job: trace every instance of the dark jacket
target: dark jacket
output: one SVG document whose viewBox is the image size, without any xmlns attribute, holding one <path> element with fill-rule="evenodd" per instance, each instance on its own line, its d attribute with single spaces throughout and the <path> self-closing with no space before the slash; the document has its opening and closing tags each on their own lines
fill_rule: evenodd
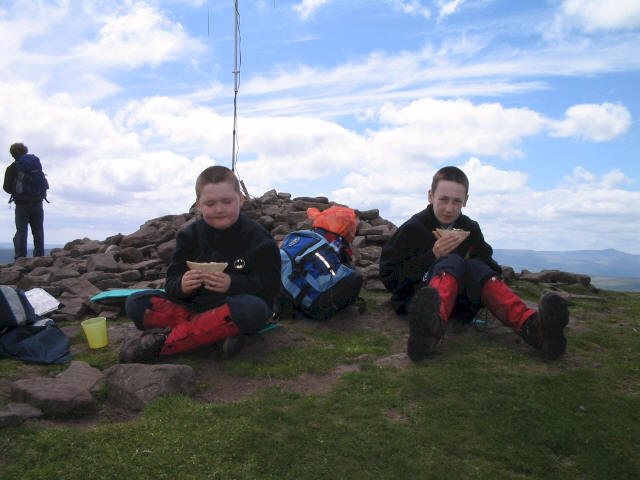
<svg viewBox="0 0 640 480">
<path fill-rule="evenodd" d="M 174 298 L 191 304 L 195 310 L 202 311 L 213 308 L 223 303 L 227 295 L 248 294 L 260 297 L 271 307 L 280 288 L 280 254 L 277 244 L 267 230 L 241 213 L 236 223 L 227 229 L 219 230 L 209 226 L 202 218 L 188 225 L 178 232 L 174 254 L 167 271 L 165 286 L 167 293 Z M 220 294 L 201 288 L 186 296 L 181 289 L 181 278 L 187 270 L 186 260 L 198 262 L 228 262 L 225 272 L 231 276 L 231 284 L 227 294 Z"/>
<path fill-rule="evenodd" d="M 392 237 L 383 247 L 380 259 L 380 276 L 383 283 L 392 294 L 392 302 L 397 309 L 402 310 L 410 299 L 418 285 L 436 260 L 432 249 L 437 237 L 432 232 L 441 226 L 434 214 L 431 203 L 426 209 L 416 214 L 399 227 Z M 468 238 L 461 243 L 453 253 L 457 253 L 463 258 L 477 258 L 485 263 L 499 275 L 502 269 L 492 258 L 493 251 L 490 245 L 486 243 L 478 223 L 474 221 L 465 215 L 461 215 L 454 223 L 453 228 L 462 229 L 471 232 Z"/>
<path fill-rule="evenodd" d="M 4 191 L 12 196 L 14 194 L 14 190 L 16 174 L 16 162 L 14 161 L 6 168 L 5 173 L 4 179 L 3 186 Z"/>
</svg>

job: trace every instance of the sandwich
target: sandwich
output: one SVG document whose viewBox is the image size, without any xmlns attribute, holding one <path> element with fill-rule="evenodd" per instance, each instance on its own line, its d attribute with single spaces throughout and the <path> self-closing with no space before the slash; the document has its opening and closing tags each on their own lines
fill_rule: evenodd
<svg viewBox="0 0 640 480">
<path fill-rule="evenodd" d="M 450 230 L 438 228 L 432 232 L 438 240 L 439 238 L 449 235 L 454 235 L 458 237 L 462 242 L 470 235 L 471 232 L 460 229 L 454 229 Z"/>
<path fill-rule="evenodd" d="M 229 263 L 225 262 L 215 262 L 201 263 L 189 261 L 185 261 L 187 265 L 190 270 L 199 270 L 205 273 L 217 272 L 221 272 L 225 270 Z"/>
</svg>

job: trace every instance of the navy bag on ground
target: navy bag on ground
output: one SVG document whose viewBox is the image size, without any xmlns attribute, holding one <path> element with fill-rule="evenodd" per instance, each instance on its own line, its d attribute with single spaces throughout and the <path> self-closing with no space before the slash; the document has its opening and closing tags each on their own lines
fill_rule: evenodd
<svg viewBox="0 0 640 480">
<path fill-rule="evenodd" d="M 15 289 L 11 287 L 2 285 L 0 288 L 0 328 L 22 326 L 35 323 L 37 317 L 32 306 L 25 295 L 24 291 Z"/>
<path fill-rule="evenodd" d="M 281 262 L 281 286 L 280 305 L 281 313 L 287 313 L 287 306 L 291 306 L 296 310 L 316 320 L 322 320 L 328 318 L 357 300 L 363 281 L 362 276 L 352 268 L 342 263 L 337 253 L 321 234 L 307 230 L 299 230 L 286 235 L 280 246 Z"/>
<path fill-rule="evenodd" d="M 7 286 L 0 286 L 0 357 L 6 357 L 29 362 L 48 364 L 59 364 L 69 362 L 72 358 L 69 339 L 57 326 L 52 320 L 38 317 L 23 291 Z"/>
<path fill-rule="evenodd" d="M 40 160 L 37 156 L 28 153 L 23 155 L 16 161 L 15 168 L 16 175 L 13 196 L 13 200 L 36 202 L 46 200 L 46 192 L 49 187 L 47 180 L 43 172 Z"/>
</svg>

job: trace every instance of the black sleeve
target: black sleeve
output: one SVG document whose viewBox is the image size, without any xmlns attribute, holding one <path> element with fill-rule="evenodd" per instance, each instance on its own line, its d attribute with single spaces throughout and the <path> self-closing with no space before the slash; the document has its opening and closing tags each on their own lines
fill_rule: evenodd
<svg viewBox="0 0 640 480">
<path fill-rule="evenodd" d="M 254 245 L 248 258 L 249 264 L 249 274 L 235 273 L 230 273 L 231 283 L 228 294 L 233 295 L 245 293 L 258 296 L 264 299 L 267 303 L 271 304 L 280 290 L 280 280 L 281 270 L 279 249 L 273 238 L 270 237 L 261 239 Z"/>
<path fill-rule="evenodd" d="M 399 228 L 383 248 L 380 259 L 380 276 L 383 283 L 390 292 L 409 292 L 417 284 L 421 282 L 424 275 L 436 260 L 432 250 L 435 239 L 434 235 L 417 223 L 408 223 Z"/>
<path fill-rule="evenodd" d="M 181 282 L 184 274 L 188 269 L 185 261 L 191 257 L 188 257 L 189 252 L 198 252 L 199 249 L 194 235 L 190 235 L 187 230 L 181 230 L 177 233 L 176 240 L 176 244 L 171 262 L 167 270 L 167 274 L 165 282 L 165 289 L 168 294 L 176 298 L 186 298 L 191 295 L 185 295 L 181 288 Z"/>
<path fill-rule="evenodd" d="M 15 170 L 15 162 L 6 168 L 4 177 L 3 188 L 6 193 L 13 195 L 14 193 L 15 179 L 16 175 Z"/>
</svg>

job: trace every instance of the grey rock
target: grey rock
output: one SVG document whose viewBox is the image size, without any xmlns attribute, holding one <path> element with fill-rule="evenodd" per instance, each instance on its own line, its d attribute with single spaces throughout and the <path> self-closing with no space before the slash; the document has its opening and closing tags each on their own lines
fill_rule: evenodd
<svg viewBox="0 0 640 480">
<path fill-rule="evenodd" d="M 101 292 L 101 290 L 97 288 L 90 282 L 84 279 L 78 278 L 70 278 L 68 279 L 64 279 L 59 282 L 61 286 L 63 291 L 68 293 L 74 296 L 87 298 L 87 299 Z"/>
<path fill-rule="evenodd" d="M 163 261 L 166 264 L 170 263 L 173 255 L 173 251 L 175 250 L 175 243 L 177 242 L 173 239 L 160 244 L 157 248 L 157 252 L 159 259 Z"/>
<path fill-rule="evenodd" d="M 60 280 L 68 278 L 75 278 L 80 277 L 81 274 L 76 269 L 68 268 L 62 268 L 64 269 L 54 270 L 50 279 L 50 281 L 54 282 Z"/>
<path fill-rule="evenodd" d="M 368 221 L 379 217 L 379 210 L 377 209 L 372 209 L 370 210 L 362 211 L 356 210 L 356 213 L 359 219 Z"/>
<path fill-rule="evenodd" d="M 278 202 L 278 196 L 275 188 L 264 193 L 259 199 L 260 203 L 264 205 L 268 205 L 277 204 Z"/>
<path fill-rule="evenodd" d="M 120 265 L 116 261 L 112 255 L 106 254 L 98 254 L 90 256 L 87 262 L 87 272 L 98 271 L 102 271 L 112 273 L 120 271 Z"/>
<path fill-rule="evenodd" d="M 19 271 L 7 269 L 4 268 L 0 270 L 0 284 L 5 285 L 15 285 L 23 275 Z"/>
<path fill-rule="evenodd" d="M 304 197 L 295 197 L 292 202 L 300 201 L 316 203 L 325 204 L 329 204 L 329 202 L 328 198 L 323 196 L 313 197 L 306 197 L 302 196 Z"/>
<path fill-rule="evenodd" d="M 130 264 L 135 263 L 142 262 L 144 258 L 140 250 L 134 247 L 128 247 L 123 249 L 120 253 L 120 257 L 121 261 Z"/>
<path fill-rule="evenodd" d="M 13 400 L 29 404 L 42 410 L 45 415 L 58 416 L 70 414 L 85 414 L 95 411 L 95 400 L 90 392 L 100 390 L 104 382 L 104 375 L 84 362 L 72 362 L 71 366 L 65 371 L 55 377 L 46 377 L 25 379 L 14 382 L 11 387 L 11 395 Z"/>
<path fill-rule="evenodd" d="M 107 278 L 95 282 L 95 286 L 101 290 L 118 289 L 123 288 L 127 285 L 120 279 L 115 277 Z"/>
<path fill-rule="evenodd" d="M 383 245 L 391 238 L 392 234 L 388 233 L 387 234 L 375 235 L 367 235 L 367 241 L 374 244 L 379 245 Z"/>
<path fill-rule="evenodd" d="M 537 283 L 555 283 L 576 284 L 580 284 L 586 287 L 590 285 L 591 280 L 590 276 L 587 275 L 571 273 L 557 270 L 545 270 L 535 273 L 526 273 L 523 269 L 523 273 L 520 277 L 520 279 Z"/>
<path fill-rule="evenodd" d="M 126 283 L 134 282 L 139 280 L 143 277 L 139 270 L 128 270 L 119 274 L 119 278 L 121 282 Z"/>
<path fill-rule="evenodd" d="M 0 410 L 0 428 L 20 426 L 28 419 L 33 418 L 39 418 L 43 416 L 43 412 L 39 409 L 25 403 L 9 403 Z"/>
<path fill-rule="evenodd" d="M 115 405 L 126 409 L 138 411 L 143 409 L 150 403 L 160 397 L 170 394 L 179 394 L 192 395 L 195 391 L 194 373 L 192 368 L 186 365 L 164 364 L 149 365 L 145 364 L 119 364 L 109 368 L 104 372 L 106 377 L 108 396 L 108 400 Z"/>
<path fill-rule="evenodd" d="M 61 383 L 73 384 L 85 389 L 92 393 L 95 393 L 101 390 L 105 384 L 105 375 L 99 370 L 82 361 L 72 361 L 70 366 L 56 377 Z"/>
</svg>

